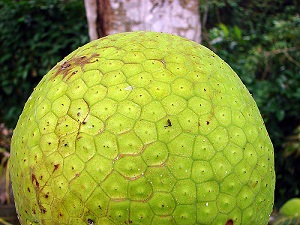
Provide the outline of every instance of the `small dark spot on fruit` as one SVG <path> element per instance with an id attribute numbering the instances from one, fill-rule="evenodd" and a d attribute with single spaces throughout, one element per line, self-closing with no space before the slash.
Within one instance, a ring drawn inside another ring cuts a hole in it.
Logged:
<path id="1" fill-rule="evenodd" d="M 204 88 L 205 93 L 206 91 L 206 89 Z"/>
<path id="2" fill-rule="evenodd" d="M 172 125 L 171 120 L 169 118 L 167 121 L 167 125 L 163 126 L 166 127 L 171 127 Z"/>
<path id="3" fill-rule="evenodd" d="M 209 125 L 210 123 L 210 121 L 206 121 L 206 125 Z"/>
<path id="4" fill-rule="evenodd" d="M 69 145 L 66 143 L 65 142 L 64 147 L 67 147 Z"/>
<path id="5" fill-rule="evenodd" d="M 94 223 L 94 221 L 93 220 L 89 218 L 87 221 L 89 225 L 93 225 Z"/>
<path id="6" fill-rule="evenodd" d="M 27 189 L 30 194 L 30 188 L 28 187 Z"/>

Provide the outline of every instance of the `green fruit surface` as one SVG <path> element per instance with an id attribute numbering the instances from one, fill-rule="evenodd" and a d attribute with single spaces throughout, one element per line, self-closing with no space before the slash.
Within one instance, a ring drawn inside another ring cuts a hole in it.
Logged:
<path id="1" fill-rule="evenodd" d="M 280 209 L 280 213 L 286 216 L 295 217 L 296 217 L 300 218 L 300 198 L 293 198 L 284 203 L 284 204 Z"/>
<path id="2" fill-rule="evenodd" d="M 196 43 L 180 37 L 162 33 L 148 32 L 130 32 L 108 36 L 89 43 L 71 53 L 46 74 L 28 99 L 13 135 L 11 150 L 11 176 L 17 211 L 22 224 L 59 225 L 93 225 L 140 224 L 166 225 L 170 224 L 187 225 L 199 224 L 228 225 L 267 224 L 273 205 L 275 180 L 273 147 L 256 104 L 249 92 L 235 73 L 226 63 L 210 50 Z"/>

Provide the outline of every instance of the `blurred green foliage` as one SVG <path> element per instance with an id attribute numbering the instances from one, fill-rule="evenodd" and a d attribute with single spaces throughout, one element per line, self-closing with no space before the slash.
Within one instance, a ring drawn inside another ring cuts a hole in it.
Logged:
<path id="1" fill-rule="evenodd" d="M 60 60 L 78 47 L 89 41 L 84 5 L 83 1 L 79 0 L 25 0 L 21 1 L 3 0 L 0 3 L 0 107 L 0 121 L 4 121 L 8 127 L 14 127 L 23 107 L 25 102 L 42 76 Z"/>
<path id="2" fill-rule="evenodd" d="M 284 0 L 252 0 L 248 1 L 236 0 L 200 0 L 200 6 L 203 44 L 213 50 L 235 70 L 253 95 L 260 109 L 275 148 L 276 172 L 277 176 L 276 193 L 276 207 L 282 205 L 287 199 L 300 196 L 300 165 L 299 161 L 300 121 L 300 1 Z M 83 0 L 78 0 L 1 0 L 0 5 L 0 120 L 10 127 L 14 127 L 26 100 L 43 75 L 59 61 L 75 49 L 89 41 Z"/>
<path id="3" fill-rule="evenodd" d="M 235 0 L 201 1 L 201 12 L 203 24 L 203 44 L 207 46 L 214 51 L 234 69 L 252 94 L 260 109 L 275 148 L 276 178 L 276 190 L 275 199 L 277 208 L 290 198 L 300 196 L 300 173 L 299 146 L 300 138 L 299 134 L 300 122 L 300 7 L 300 1 L 274 0 L 253 0 L 249 1 Z"/>

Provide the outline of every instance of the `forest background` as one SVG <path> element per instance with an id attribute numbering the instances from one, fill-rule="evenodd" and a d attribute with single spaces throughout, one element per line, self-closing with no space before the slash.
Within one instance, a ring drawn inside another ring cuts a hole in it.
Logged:
<path id="1" fill-rule="evenodd" d="M 224 1 L 218 0 L 201 0 L 199 9 L 201 17 L 202 31 L 202 44 L 214 51 L 236 71 L 253 96 L 257 103 L 267 127 L 275 149 L 276 177 L 275 208 L 279 207 L 287 200 L 294 197 L 300 197 L 300 33 L 300 2 L 296 0 L 228 0 Z M 10 136 L 24 105 L 26 100 L 42 77 L 50 69 L 72 51 L 89 41 L 88 30 L 83 0 L 39 0 L 21 1 L 1 0 L 0 5 L 0 162 L 0 176 L 5 170 L 9 153 Z"/>

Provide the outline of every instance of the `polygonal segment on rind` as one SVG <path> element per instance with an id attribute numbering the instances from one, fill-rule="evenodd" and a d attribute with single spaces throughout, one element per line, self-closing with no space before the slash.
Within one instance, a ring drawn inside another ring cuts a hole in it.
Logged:
<path id="1" fill-rule="evenodd" d="M 143 175 L 146 169 L 147 168 L 145 163 L 141 156 L 127 155 L 125 155 L 115 160 L 114 165 L 114 170 L 118 171 L 122 176 L 128 179 L 132 180 L 137 179 Z"/>
<path id="2" fill-rule="evenodd" d="M 130 206 L 130 202 L 129 200 L 117 201 L 110 200 L 108 207 L 107 217 L 111 219 L 110 220 L 114 222 L 114 224 L 130 224 L 129 211 Z"/>
<path id="3" fill-rule="evenodd" d="M 173 189 L 174 183 L 175 185 L 176 180 L 172 174 L 168 169 L 168 168 L 164 166 L 160 166 L 158 167 L 148 167 L 144 175 L 148 179 L 152 186 L 154 192 L 160 191 L 165 192 L 169 192 Z"/>
<path id="4" fill-rule="evenodd" d="M 141 115 L 141 119 L 147 120 L 152 122 L 156 122 L 161 119 L 165 117 L 167 115 L 165 110 L 161 103 L 162 102 L 157 101 L 153 101 L 143 107 Z"/>
<path id="5" fill-rule="evenodd" d="M 173 197 L 170 193 L 162 192 L 154 192 L 154 193 L 150 200 L 149 199 L 149 204 L 154 213 L 155 214 L 161 216 L 167 216 L 172 214 L 176 206 L 176 203 Z"/>
<path id="6" fill-rule="evenodd" d="M 106 216 L 107 212 L 108 202 L 109 204 L 109 198 L 105 193 L 100 187 L 98 187 L 94 189 L 94 190 L 89 196 L 86 202 L 85 203 L 86 208 L 92 213 L 98 217 L 96 218 L 101 218 Z"/>
<path id="7" fill-rule="evenodd" d="M 97 149 L 97 153 L 109 159 L 113 159 L 116 158 L 119 152 L 118 151 L 116 136 L 108 132 L 104 132 L 99 134 L 94 137 L 95 145 Z"/>
<path id="8" fill-rule="evenodd" d="M 177 179 L 183 179 L 190 178 L 191 176 L 193 164 L 193 160 L 192 159 L 187 157 L 177 156 L 170 155 L 168 158 L 168 160 L 166 163 L 166 165 L 170 171 L 174 176 Z"/>
<path id="9" fill-rule="evenodd" d="M 166 146 L 163 142 L 158 141 L 146 146 L 142 154 L 142 157 L 145 162 L 148 166 L 159 166 L 164 164 L 168 158 L 169 152 L 168 153 L 168 149 Z"/>
<path id="10" fill-rule="evenodd" d="M 52 104 L 52 108 L 51 109 L 54 114 L 59 118 L 67 114 L 68 111 L 71 103 L 70 99 L 65 95 L 62 96 L 54 100 Z"/>
<path id="11" fill-rule="evenodd" d="M 181 112 L 178 116 L 178 119 L 179 123 L 184 131 L 188 133 L 198 134 L 198 126 L 199 128 L 198 118 L 196 114 L 191 110 L 189 109 L 185 109 L 185 110 Z"/>
<path id="12" fill-rule="evenodd" d="M 72 101 L 78 99 L 82 99 L 84 95 L 88 89 L 88 88 L 85 83 L 82 79 L 77 79 L 68 84 L 68 89 L 66 90 L 66 94 Z"/>
<path id="13" fill-rule="evenodd" d="M 77 133 L 80 125 L 80 123 L 68 115 L 66 115 L 58 119 L 57 124 L 55 129 L 55 133 L 60 137 L 61 136 L 66 136 L 64 135 L 69 134 L 75 132 Z"/>
<path id="14" fill-rule="evenodd" d="M 128 198 L 132 201 L 147 202 L 151 197 L 153 193 L 152 186 L 150 182 L 144 177 L 139 177 L 139 178 L 132 180 L 129 181 L 128 188 Z"/>
<path id="15" fill-rule="evenodd" d="M 103 182 L 101 186 L 105 193 L 112 199 L 126 199 L 128 195 L 128 183 L 129 181 L 124 177 L 122 175 L 115 171 L 113 171 Z"/>
<path id="16" fill-rule="evenodd" d="M 190 179 L 186 179 L 184 180 L 180 180 L 176 183 L 172 192 L 172 194 L 176 200 L 176 203 L 182 205 L 192 205 L 196 203 L 197 191 L 195 183 L 191 180 Z"/>
<path id="17" fill-rule="evenodd" d="M 137 120 L 140 116 L 141 112 L 141 107 L 133 102 L 128 100 L 123 100 L 125 101 L 119 102 L 117 111 L 121 114 L 132 119 L 133 119 Z"/>
<path id="18" fill-rule="evenodd" d="M 217 198 L 220 192 L 220 187 L 218 182 L 214 181 L 206 181 L 208 182 L 203 182 L 196 185 L 197 189 L 197 202 L 208 202 L 215 201 Z"/>
<path id="19" fill-rule="evenodd" d="M 172 215 L 173 215 L 174 219 L 175 220 L 177 224 L 197 224 L 196 219 L 197 221 L 197 215 L 196 208 L 195 204 L 190 204 L 192 205 L 177 205 Z"/>
<path id="20" fill-rule="evenodd" d="M 85 169 L 91 176 L 95 181 L 98 184 L 105 180 L 106 177 L 112 172 L 113 168 L 113 163 L 111 160 L 104 157 L 99 154 L 96 154 L 94 157 L 87 162 L 86 161 L 86 165 Z"/>
<path id="21" fill-rule="evenodd" d="M 195 136 L 190 134 L 184 133 L 183 133 L 179 135 L 174 139 L 170 142 L 168 144 L 168 150 L 170 155 L 174 155 L 186 157 L 191 157 L 193 153 L 194 144 Z"/>
<path id="22" fill-rule="evenodd" d="M 138 137 L 134 131 L 131 131 L 124 133 L 117 136 L 117 141 L 119 153 L 121 155 L 128 155 L 126 154 L 132 155 L 136 155 L 141 153 L 144 147 L 143 143 L 139 137 Z"/>
<path id="23" fill-rule="evenodd" d="M 135 122 L 134 120 L 120 114 L 116 113 L 106 120 L 106 130 L 114 134 L 121 134 L 127 132 L 131 130 L 135 124 Z"/>
<path id="24" fill-rule="evenodd" d="M 196 160 L 198 161 L 194 161 L 192 166 L 191 179 L 196 183 L 200 183 L 208 181 L 213 179 L 214 177 L 213 169 L 212 168 L 210 163 L 206 161 Z"/>
<path id="25" fill-rule="evenodd" d="M 86 101 L 88 105 L 92 105 L 98 102 L 104 98 L 106 98 L 105 97 L 107 93 L 107 88 L 102 85 L 98 84 L 100 85 L 97 85 L 90 87 L 87 91 L 84 96 L 84 100 Z"/>
<path id="26" fill-rule="evenodd" d="M 104 125 L 103 121 L 96 117 L 91 115 L 88 115 L 84 120 L 80 127 L 79 133 L 80 132 L 93 136 L 103 132 L 105 128 L 105 123 Z"/>
<path id="27" fill-rule="evenodd" d="M 152 224 L 153 213 L 148 203 L 146 202 L 132 201 L 130 204 L 130 221 L 132 221 L 132 224 L 139 224 L 148 225 Z"/>
<path id="28" fill-rule="evenodd" d="M 213 224 L 213 222 L 215 218 L 219 213 L 219 211 L 217 207 L 216 201 L 213 201 L 209 202 L 203 202 L 197 203 L 196 207 L 197 211 L 197 222 L 200 224 Z"/>
<path id="29" fill-rule="evenodd" d="M 162 82 L 155 81 L 151 81 L 146 87 L 149 92 L 152 96 L 153 98 L 159 100 L 167 96 L 171 93 L 171 89 L 169 84 Z"/>
<path id="30" fill-rule="evenodd" d="M 104 122 L 111 116 L 116 112 L 118 103 L 117 102 L 113 100 L 108 98 L 104 98 L 104 99 L 96 103 L 90 107 L 90 114 L 98 118 L 102 121 Z"/>
<path id="31" fill-rule="evenodd" d="M 86 163 L 88 161 L 95 155 L 97 150 L 95 146 L 94 139 L 94 137 L 90 135 L 83 133 L 79 133 L 76 139 L 76 150 L 75 152 L 78 157 L 80 157 L 81 160 Z"/>
<path id="32" fill-rule="evenodd" d="M 39 120 L 39 131 L 42 133 L 40 134 L 45 134 L 53 132 L 56 128 L 58 120 L 58 118 L 51 112 L 49 112 L 41 118 Z"/>
<path id="33" fill-rule="evenodd" d="M 76 218 L 80 218 L 83 214 L 84 204 L 80 198 L 76 196 L 77 195 L 70 191 L 68 191 L 61 201 L 61 203 L 64 207 L 68 213 L 68 216 L 71 217 Z"/>
<path id="34" fill-rule="evenodd" d="M 154 123 L 148 121 L 142 120 L 140 120 L 135 123 L 134 130 L 135 134 L 140 138 L 144 145 L 144 146 L 157 140 L 157 131 Z"/>
<path id="35" fill-rule="evenodd" d="M 85 171 L 82 171 L 72 180 L 69 182 L 69 188 L 70 192 L 74 193 L 82 202 L 86 202 L 90 197 L 90 196 L 94 190 L 97 186 L 97 184 L 93 178 Z"/>
<path id="36" fill-rule="evenodd" d="M 69 181 L 75 178 L 84 170 L 85 164 L 80 158 L 78 155 L 74 154 L 70 155 L 65 158 L 64 157 L 63 174 L 67 179 Z"/>

